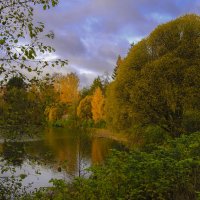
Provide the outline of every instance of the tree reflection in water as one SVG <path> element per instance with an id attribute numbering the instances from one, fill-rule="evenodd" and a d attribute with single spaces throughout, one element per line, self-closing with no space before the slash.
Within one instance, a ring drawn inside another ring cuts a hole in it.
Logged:
<path id="1" fill-rule="evenodd" d="M 87 176 L 89 175 L 85 168 L 87 168 L 94 164 L 99 164 L 103 163 L 105 159 L 109 152 L 109 149 L 116 148 L 114 149 L 119 149 L 123 146 L 118 143 L 108 139 L 102 138 L 92 138 L 87 134 L 79 130 L 68 130 L 60 128 L 55 129 L 49 129 L 45 130 L 44 135 L 41 140 L 34 140 L 23 142 L 15 142 L 5 143 L 0 145 L 0 150 L 3 158 L 8 164 L 14 166 L 18 170 L 18 174 L 23 173 L 29 175 L 23 180 L 23 184 L 27 185 L 29 182 L 33 182 L 33 187 L 46 187 L 51 185 L 47 182 L 52 178 L 60 178 L 64 179 L 68 181 L 73 178 L 77 176 Z"/>

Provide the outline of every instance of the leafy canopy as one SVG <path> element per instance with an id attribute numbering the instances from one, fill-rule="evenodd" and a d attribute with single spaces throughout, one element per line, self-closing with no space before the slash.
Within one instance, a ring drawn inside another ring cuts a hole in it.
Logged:
<path id="1" fill-rule="evenodd" d="M 127 56 L 121 63 L 118 69 L 116 78 L 108 89 L 108 104 L 109 111 L 107 115 L 114 127 L 121 129 L 129 128 L 136 124 L 147 125 L 156 125 L 161 127 L 173 136 L 178 136 L 187 131 L 184 125 L 185 114 L 190 111 L 195 112 L 199 112 L 200 88 L 200 64 L 199 60 L 200 50 L 199 46 L 200 36 L 200 16 L 196 15 L 185 15 L 175 20 L 159 26 L 147 37 L 131 48 Z"/>
<path id="2" fill-rule="evenodd" d="M 11 74 L 18 74 L 22 76 L 21 70 L 24 70 L 30 72 L 35 72 L 36 76 L 41 73 L 43 68 L 49 65 L 53 66 L 58 65 L 64 66 L 67 62 L 66 60 L 57 60 L 49 62 L 44 59 L 39 59 L 43 54 L 50 53 L 56 51 L 52 47 L 44 44 L 42 40 L 45 37 L 53 39 L 54 35 L 53 33 L 43 34 L 45 26 L 42 22 L 34 22 L 34 7 L 41 5 L 44 10 L 48 9 L 57 5 L 58 0 L 1 0 L 0 3 L 0 53 L 1 51 L 0 60 L 0 76 L 3 77 L 5 82 L 10 75 Z"/>

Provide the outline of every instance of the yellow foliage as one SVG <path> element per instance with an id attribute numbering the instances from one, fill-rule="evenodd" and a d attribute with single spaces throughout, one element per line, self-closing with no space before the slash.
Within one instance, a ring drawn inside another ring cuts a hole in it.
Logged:
<path id="1" fill-rule="evenodd" d="M 104 111 L 104 97 L 100 88 L 98 87 L 94 92 L 94 94 L 93 94 L 91 103 L 92 107 L 92 116 L 94 121 L 97 122 L 103 119 Z"/>
<path id="2" fill-rule="evenodd" d="M 45 113 L 49 122 L 52 122 L 56 120 L 57 114 L 57 108 L 55 107 L 47 107 L 45 111 Z"/>
<path id="3" fill-rule="evenodd" d="M 66 103 L 71 104 L 77 102 L 79 97 L 79 93 L 78 89 L 79 85 L 79 80 L 78 76 L 74 73 L 71 73 L 65 76 L 59 76 L 57 77 L 54 85 L 55 89 L 59 94 L 60 96 L 60 100 L 62 103 Z"/>
<path id="4" fill-rule="evenodd" d="M 32 84 L 29 89 L 27 96 L 28 100 L 31 101 L 35 101 L 37 99 L 38 101 L 37 97 L 38 99 L 40 95 L 39 94 L 39 88 L 34 84 Z"/>
<path id="5" fill-rule="evenodd" d="M 87 120 L 92 118 L 91 107 L 91 103 L 92 97 L 90 96 L 86 96 L 85 98 L 81 100 L 78 107 L 77 108 L 77 116 L 81 119 L 87 119 Z"/>
<path id="6" fill-rule="evenodd" d="M 106 108 L 107 124 L 109 123 L 115 128 L 121 130 L 129 129 L 138 125 L 142 127 L 149 125 L 156 125 L 168 132 L 174 137 L 179 136 L 187 131 L 185 127 L 185 113 L 192 108 L 194 113 L 199 111 L 200 93 L 200 76 L 199 59 L 200 49 L 199 47 L 200 17 L 196 15 L 186 15 L 166 24 L 158 26 L 150 35 L 135 45 L 131 47 L 127 55 L 122 61 L 118 67 L 116 76 L 113 82 L 107 87 L 106 102 Z"/>

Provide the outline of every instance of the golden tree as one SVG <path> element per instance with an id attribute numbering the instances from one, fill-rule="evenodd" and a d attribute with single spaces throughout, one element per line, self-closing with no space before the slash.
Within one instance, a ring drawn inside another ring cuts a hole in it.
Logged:
<path id="1" fill-rule="evenodd" d="M 128 54 L 118 66 L 116 79 L 108 86 L 106 108 L 108 109 L 106 114 L 112 125 L 118 129 L 128 129 L 138 124 L 143 127 L 149 125 L 157 126 L 168 132 L 173 137 L 177 137 L 189 130 L 185 124 L 190 127 L 191 122 L 188 125 L 188 118 L 193 124 L 198 119 L 191 119 L 191 113 L 198 118 L 200 107 L 200 62 L 199 58 L 200 52 L 199 44 L 200 38 L 200 16 L 196 15 L 185 15 L 175 20 L 159 26 L 146 38 L 140 41 L 129 50 Z"/>
<path id="2" fill-rule="evenodd" d="M 104 107 L 104 97 L 102 93 L 102 90 L 98 87 L 94 92 L 92 98 L 91 104 L 92 106 L 92 113 L 93 119 L 96 123 L 97 122 L 103 119 L 104 111 L 103 113 Z"/>
<path id="3" fill-rule="evenodd" d="M 92 111 L 91 103 L 92 97 L 90 96 L 86 96 L 85 98 L 81 100 L 77 109 L 77 116 L 81 119 L 83 119 L 87 120 L 92 119 L 92 114 L 91 109 Z"/>
<path id="4" fill-rule="evenodd" d="M 78 101 L 79 95 L 79 89 L 78 91 L 79 84 L 79 80 L 78 76 L 74 73 L 71 73 L 65 76 L 58 75 L 56 78 L 55 85 L 54 83 L 55 90 L 59 93 L 60 99 L 61 102 L 64 103 L 69 104 L 73 104 L 73 103 Z"/>

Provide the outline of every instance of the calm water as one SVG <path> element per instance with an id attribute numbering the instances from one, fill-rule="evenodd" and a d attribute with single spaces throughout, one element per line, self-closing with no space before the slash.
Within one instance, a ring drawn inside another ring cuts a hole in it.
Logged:
<path id="1" fill-rule="evenodd" d="M 71 131 L 59 128 L 61 129 L 48 129 L 44 131 L 44 135 L 43 139 L 35 141 L 20 142 L 10 143 L 4 143 L 0 144 L 0 151 L 4 160 L 9 161 L 9 166 L 14 166 L 16 171 L 14 176 L 18 176 L 21 174 L 26 174 L 27 176 L 23 181 L 23 185 L 26 186 L 30 183 L 32 183 L 31 187 L 28 189 L 32 190 L 35 188 L 51 186 L 50 179 L 55 178 L 61 178 L 70 181 L 75 177 L 80 175 L 85 176 L 89 175 L 85 169 L 94 164 L 101 164 L 105 159 L 108 154 L 110 149 L 123 149 L 122 145 L 112 140 L 103 138 L 92 138 L 87 135 L 82 133 L 79 131 Z M 11 174 L 9 172 L 5 173 L 0 176 L 8 176 Z"/>

